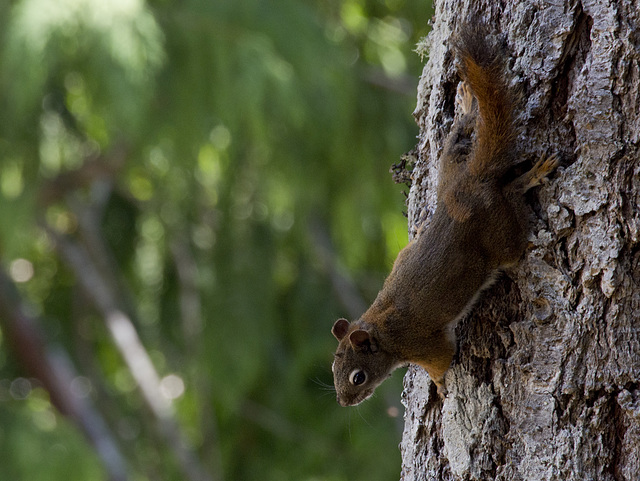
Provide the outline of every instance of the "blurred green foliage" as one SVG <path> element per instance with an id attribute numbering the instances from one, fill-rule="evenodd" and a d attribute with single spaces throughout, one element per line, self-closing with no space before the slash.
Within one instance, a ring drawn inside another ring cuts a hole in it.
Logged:
<path id="1" fill-rule="evenodd" d="M 185 383 L 174 402 L 179 421 L 207 469 L 218 469 L 227 480 L 386 480 L 399 476 L 400 400 L 401 376 L 398 372 L 376 397 L 358 408 L 340 409 L 327 385 L 333 384 L 330 367 L 335 341 L 329 332 L 335 317 L 347 314 L 332 290 L 326 266 L 319 259 L 312 223 L 331 233 L 337 268 L 351 276 L 366 302 L 372 301 L 406 236 L 402 188 L 392 183 L 388 167 L 414 146 L 417 130 L 411 118 L 420 66 L 412 47 L 426 32 L 431 6 L 418 0 L 277 1 L 195 0 L 22 0 L 0 3 L 0 256 L 33 312 L 46 319 L 43 329 L 48 340 L 63 346 L 88 384 L 89 395 L 115 434 L 136 480 L 181 479 L 180 473 L 150 423 L 132 377 L 111 340 L 99 315 L 84 302 L 74 277 L 41 227 L 43 222 L 73 236 L 77 227 L 75 204 L 100 205 L 94 216 L 111 251 L 110 261 L 136 314 L 137 330 L 161 377 Z M 74 479 L 101 480 L 107 477 L 82 434 L 53 410 L 46 393 L 13 358 L 6 337 L 0 336 L 0 479 L 69 479 L 68 466 L 73 465 Z M 104 164 L 111 189 L 102 201 L 96 186 L 103 176 L 86 180 L 80 173 L 89 160 Z M 201 308 L 190 317 L 181 304 L 190 281 Z M 181 273 L 186 259 L 196 267 L 190 278 Z M 80 178 L 67 192 L 58 180 Z"/>

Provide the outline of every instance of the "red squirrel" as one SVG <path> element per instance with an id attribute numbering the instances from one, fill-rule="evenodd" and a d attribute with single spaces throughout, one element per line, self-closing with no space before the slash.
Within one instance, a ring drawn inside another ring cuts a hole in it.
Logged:
<path id="1" fill-rule="evenodd" d="M 331 330 L 339 342 L 332 367 L 338 403 L 343 406 L 356 405 L 371 396 L 378 385 L 388 377 L 394 369 L 410 363 L 422 366 L 434 382 L 441 397 L 446 395 L 444 375 L 451 363 L 455 350 L 455 325 L 473 306 L 483 289 L 491 285 L 500 269 L 515 264 L 525 251 L 528 229 L 523 192 L 545 181 L 547 176 L 558 164 L 557 156 L 543 157 L 526 173 L 512 181 L 505 178 L 508 171 L 518 163 L 517 142 L 518 127 L 514 111 L 519 96 L 510 88 L 502 50 L 480 29 L 469 29 L 458 36 L 453 48 L 460 62 L 460 78 L 456 101 L 462 113 L 454 123 L 446 140 L 440 159 L 436 210 L 428 223 L 398 255 L 391 272 L 371 307 L 355 322 L 338 319 Z"/>

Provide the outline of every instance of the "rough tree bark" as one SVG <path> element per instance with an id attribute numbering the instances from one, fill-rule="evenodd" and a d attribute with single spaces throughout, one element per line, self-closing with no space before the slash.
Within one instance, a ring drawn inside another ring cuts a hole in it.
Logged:
<path id="1" fill-rule="evenodd" d="M 549 183 L 528 196 L 533 231 L 528 250 L 518 266 L 505 274 L 457 329 L 459 351 L 446 377 L 449 396 L 441 403 L 425 371 L 412 367 L 405 377 L 405 428 L 401 447 L 403 458 L 402 480 L 640 480 L 640 6 L 638 0 L 527 1 L 507 0 L 436 0 L 432 32 L 427 40 L 429 56 L 419 87 L 416 115 L 421 131 L 409 200 L 409 218 L 413 230 L 422 210 L 434 211 L 438 156 L 453 118 L 457 77 L 450 47 L 450 37 L 470 17 L 481 18 L 504 36 L 514 80 L 525 96 L 520 111 L 525 127 L 521 140 L 524 161 L 530 162 L 542 153 L 559 152 L 564 161 Z"/>

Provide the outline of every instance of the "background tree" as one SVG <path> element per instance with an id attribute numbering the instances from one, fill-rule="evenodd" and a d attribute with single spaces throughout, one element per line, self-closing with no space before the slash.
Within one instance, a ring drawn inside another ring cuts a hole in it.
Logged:
<path id="1" fill-rule="evenodd" d="M 209 0 L 14 0 L 0 3 L 0 264 L 0 479 L 160 479 L 301 480 L 390 479 L 400 471 L 399 379 L 358 412 L 341 409 L 325 385 L 331 383 L 330 361 L 335 342 L 329 331 L 333 321 L 374 297 L 398 250 L 407 242 L 403 195 L 389 180 L 388 166 L 413 144 L 417 130 L 411 118 L 420 60 L 411 50 L 425 32 L 428 8 L 418 0 L 263 1 Z"/>
<path id="2" fill-rule="evenodd" d="M 541 4 L 534 2 L 436 2 L 432 32 L 422 47 L 429 55 L 418 90 L 417 118 L 421 133 L 409 202 L 409 217 L 412 224 L 423 209 L 434 206 L 438 154 L 453 117 L 457 78 L 450 47 L 450 36 L 472 18 L 486 22 L 504 37 L 515 82 L 524 93 L 519 114 L 525 126 L 521 139 L 524 161 L 530 163 L 542 153 L 560 152 L 564 162 L 549 184 L 530 195 L 531 219 L 535 226 L 525 258 L 483 297 L 481 304 L 458 326 L 459 354 L 446 378 L 449 395 L 441 404 L 425 372 L 411 368 L 405 379 L 405 427 L 402 444 L 402 480 L 636 480 L 640 467 L 640 380 L 640 208 L 640 53 L 639 46 L 640 5 L 634 1 L 586 1 Z"/>

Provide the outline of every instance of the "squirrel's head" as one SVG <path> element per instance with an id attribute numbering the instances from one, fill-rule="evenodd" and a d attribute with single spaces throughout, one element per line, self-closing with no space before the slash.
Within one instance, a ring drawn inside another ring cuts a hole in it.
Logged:
<path id="1" fill-rule="evenodd" d="M 338 403 L 343 406 L 349 406 L 358 404 L 372 395 L 376 387 L 390 375 L 397 366 L 392 356 L 380 347 L 374 332 L 357 325 L 357 323 L 351 324 L 345 319 L 337 319 L 331 331 L 339 342 L 334 358 L 332 368 Z"/>

